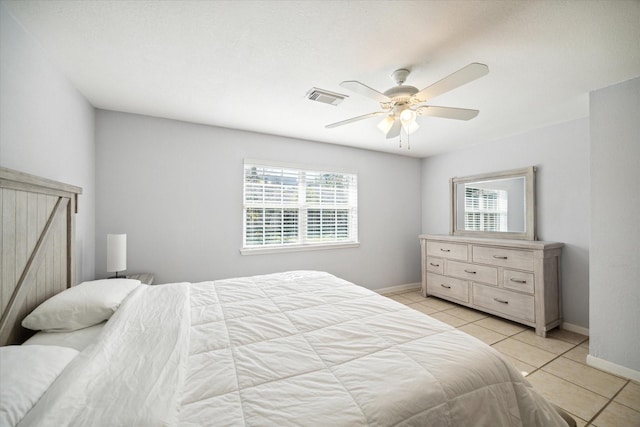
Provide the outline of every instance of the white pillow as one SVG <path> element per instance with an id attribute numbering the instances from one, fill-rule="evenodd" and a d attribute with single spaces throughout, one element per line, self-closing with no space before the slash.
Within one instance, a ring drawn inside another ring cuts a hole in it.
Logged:
<path id="1" fill-rule="evenodd" d="M 57 332 L 72 331 L 88 327 L 109 319 L 127 295 L 142 283 L 138 280 L 128 279 L 105 279 L 85 282 L 64 291 L 43 302 L 22 321 L 22 327 L 34 330 L 43 330 L 49 332 Z"/>
<path id="2" fill-rule="evenodd" d="M 52 346 L 31 345 L 33 346 L 10 346 L 0 347 L 0 406 L 0 426 L 16 426 L 26 414 L 41 397 L 67 365 L 79 353 L 76 349 Z"/>
<path id="3" fill-rule="evenodd" d="M 49 345 L 72 348 L 81 351 L 90 344 L 97 341 L 103 330 L 107 321 L 95 325 L 74 331 L 64 332 L 54 332 L 52 333 L 40 331 L 25 341 L 22 345 Z"/>

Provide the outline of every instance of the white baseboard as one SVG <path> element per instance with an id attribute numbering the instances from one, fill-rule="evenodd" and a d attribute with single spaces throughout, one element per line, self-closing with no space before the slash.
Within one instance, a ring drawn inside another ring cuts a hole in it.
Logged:
<path id="1" fill-rule="evenodd" d="M 560 327 L 560 328 L 565 330 L 583 335 L 589 336 L 589 329 L 584 327 L 565 322 L 563 322 Z"/>
<path id="2" fill-rule="evenodd" d="M 640 372 L 630 368 L 625 367 L 603 359 L 601 359 L 591 355 L 587 355 L 586 361 L 588 365 L 593 367 L 613 374 L 619 376 L 630 379 L 634 381 L 640 382 Z"/>
<path id="3" fill-rule="evenodd" d="M 414 283 L 399 285 L 388 287 L 383 288 L 375 289 L 373 291 L 381 294 L 385 294 L 389 293 L 415 289 L 420 289 L 421 287 L 421 282 L 416 282 L 418 283 Z"/>

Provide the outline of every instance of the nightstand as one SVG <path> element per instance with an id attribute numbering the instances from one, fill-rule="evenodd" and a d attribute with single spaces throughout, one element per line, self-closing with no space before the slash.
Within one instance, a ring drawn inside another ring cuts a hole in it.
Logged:
<path id="1" fill-rule="evenodd" d="M 139 273 L 141 274 L 136 274 L 125 276 L 129 279 L 133 279 L 138 280 L 143 284 L 152 285 L 154 280 L 154 275 L 150 273 Z"/>

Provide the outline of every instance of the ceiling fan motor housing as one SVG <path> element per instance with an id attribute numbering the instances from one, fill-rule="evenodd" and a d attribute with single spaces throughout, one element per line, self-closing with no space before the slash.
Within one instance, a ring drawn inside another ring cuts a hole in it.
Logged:
<path id="1" fill-rule="evenodd" d="M 411 97 L 420 91 L 415 87 L 407 85 L 403 85 L 409 75 L 410 71 L 406 69 L 398 69 L 393 72 L 391 76 L 398 86 L 390 88 L 383 93 L 392 100 L 386 103 L 381 103 L 382 108 L 393 108 L 395 113 L 403 109 L 410 104 Z"/>
<path id="2" fill-rule="evenodd" d="M 418 89 L 412 86 L 402 85 L 391 88 L 383 93 L 390 98 L 390 102 L 380 104 L 383 109 L 392 109 L 393 115 L 399 114 L 403 110 L 407 108 L 411 105 L 412 96 L 419 91 Z"/>
<path id="3" fill-rule="evenodd" d="M 384 92 L 384 94 L 395 101 L 394 97 L 395 98 L 400 97 L 405 98 L 409 98 L 415 94 L 419 91 L 416 87 L 405 85 L 401 85 L 392 88 Z"/>

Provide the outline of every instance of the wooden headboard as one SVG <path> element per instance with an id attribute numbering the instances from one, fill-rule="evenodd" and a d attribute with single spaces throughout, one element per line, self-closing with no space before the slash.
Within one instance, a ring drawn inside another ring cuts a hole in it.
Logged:
<path id="1" fill-rule="evenodd" d="M 0 167 L 0 281 L 0 345 L 16 344 L 24 341 L 31 333 L 20 325 L 22 319 L 43 301 L 75 284 L 74 270 L 75 218 L 77 211 L 77 196 L 82 193 L 82 188 Z"/>

